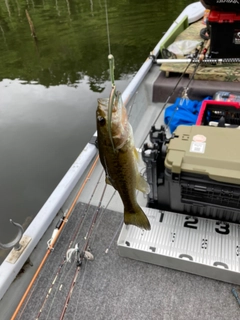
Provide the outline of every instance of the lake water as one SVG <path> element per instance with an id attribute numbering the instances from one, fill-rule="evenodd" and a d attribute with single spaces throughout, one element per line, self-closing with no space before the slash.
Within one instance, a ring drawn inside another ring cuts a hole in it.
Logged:
<path id="1" fill-rule="evenodd" d="M 9 223 L 10 218 L 22 224 L 26 228 L 89 140 L 95 131 L 95 113 L 98 97 L 110 95 L 108 64 L 109 43 L 107 37 L 105 0 L 1 0 L 0 5 L 0 37 L 1 41 L 0 52 L 0 163 L 0 242 L 5 243 L 13 239 L 16 230 Z M 115 76 L 118 90 L 123 90 L 173 21 L 187 4 L 193 2 L 188 0 L 147 0 L 125 0 L 111 1 L 107 0 L 110 37 L 110 49 L 115 58 Z M 0 263 L 8 252 L 0 250 Z M 32 30 L 36 34 L 35 39 L 31 34 Z"/>

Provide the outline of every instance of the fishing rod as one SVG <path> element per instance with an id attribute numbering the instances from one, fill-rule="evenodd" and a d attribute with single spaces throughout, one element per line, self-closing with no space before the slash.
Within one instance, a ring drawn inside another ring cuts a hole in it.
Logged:
<path id="1" fill-rule="evenodd" d="M 191 77 L 187 85 L 183 90 L 181 98 L 178 103 L 174 109 L 174 110 L 168 122 L 165 127 L 167 131 L 178 109 L 182 104 L 184 101 L 184 99 L 189 99 L 188 96 L 188 92 L 187 94 L 190 85 L 198 68 L 201 63 L 201 61 L 199 61 L 196 65 L 194 71 L 191 75 Z M 155 120 L 155 122 L 154 125 L 156 122 Z"/>
<path id="2" fill-rule="evenodd" d="M 93 191 L 88 202 L 89 203 L 86 203 L 84 211 L 72 237 L 69 243 L 67 252 L 57 271 L 46 296 L 42 304 L 38 314 L 36 318 L 36 320 L 38 320 L 40 317 L 46 302 L 48 299 L 52 290 L 61 271 L 63 266 L 65 265 L 68 260 L 66 257 L 68 254 L 69 250 L 73 250 L 70 248 L 74 242 L 74 241 L 78 236 L 81 228 L 88 212 L 90 205 L 90 204 L 95 193 L 98 185 L 102 177 L 103 171 L 102 169 L 102 171 L 97 182 Z M 61 281 L 61 276 L 59 281 Z M 55 299 L 55 296 L 52 298 Z M 50 308 L 49 313 L 51 310 Z M 71 253 L 70 256 L 71 258 Z"/>
<path id="3" fill-rule="evenodd" d="M 180 103 L 184 98 L 188 98 L 187 92 L 197 70 L 200 64 L 202 64 L 205 59 L 206 54 L 210 45 L 210 41 L 209 39 L 204 47 L 203 48 L 204 42 L 203 42 L 199 45 L 196 47 L 195 52 L 189 59 L 183 59 L 184 61 L 188 63 L 186 67 L 181 75 L 178 80 L 174 88 L 171 93 L 166 100 L 163 106 L 153 124 L 153 126 L 155 125 L 159 118 L 162 114 L 166 107 L 168 102 L 175 92 L 179 84 L 186 73 L 187 70 L 194 60 L 196 64 L 194 71 L 191 75 L 191 77 L 187 85 L 183 90 L 181 99 L 175 109 L 167 125 L 166 126 L 167 129 L 170 124 L 172 119 L 178 108 Z M 155 62 L 160 61 L 164 61 L 168 62 L 172 60 L 173 60 L 177 61 L 181 59 L 156 59 Z M 141 148 L 148 136 L 148 133 L 141 145 Z M 198 59 L 196 58 L 198 55 Z"/>
<path id="4" fill-rule="evenodd" d="M 203 42 L 195 49 L 195 53 L 189 56 L 188 58 L 180 59 L 171 58 L 167 59 L 154 59 L 154 62 L 160 65 L 160 64 L 167 63 L 173 64 L 178 63 L 182 64 L 183 63 L 191 63 L 196 64 L 194 63 L 212 64 L 232 64 L 236 63 L 236 64 L 240 63 L 240 58 L 215 58 L 207 57 L 206 59 L 208 48 L 209 50 L 210 44 L 210 38 L 206 43 L 205 47 L 202 50 L 200 54 L 199 53 L 201 49 L 199 48 L 203 47 Z"/>
<path id="5" fill-rule="evenodd" d="M 46 295 L 37 315 L 36 320 L 38 320 L 40 317 L 47 301 L 49 298 L 55 284 L 61 272 L 64 265 L 66 265 L 66 263 L 68 260 L 66 257 L 68 252 L 70 249 L 83 223 L 85 216 L 87 212 L 87 209 L 85 209 L 84 213 L 81 218 L 79 222 L 74 235 L 69 243 L 68 247 L 67 252 L 63 260 L 59 266 L 52 282 L 47 292 L 47 295 Z M 62 275 L 61 274 L 59 281 L 61 282 Z M 55 294 L 53 298 L 54 300 L 55 298 Z M 51 311 L 51 307 L 49 311 L 49 312 Z M 87 207 L 87 204 L 86 205 Z"/>
<path id="6" fill-rule="evenodd" d="M 40 264 L 33 277 L 27 288 L 18 305 L 15 310 L 13 316 L 12 314 L 11 320 L 14 320 L 18 314 L 20 310 L 23 307 L 20 317 L 21 318 L 23 312 L 32 294 L 32 292 L 26 304 L 23 306 L 24 302 L 37 278 L 45 263 L 48 257 L 53 250 L 53 247 L 61 233 L 64 226 L 71 214 L 85 186 L 89 180 L 94 170 L 99 159 L 99 155 L 97 155 L 94 162 L 89 170 L 87 175 L 77 194 L 72 203 L 66 215 L 59 228 L 57 233 L 54 238 L 51 242 L 51 246 L 47 249 L 46 253 Z"/>
<path id="7" fill-rule="evenodd" d="M 153 126 L 154 126 L 164 110 L 168 103 L 171 98 L 175 92 L 179 84 L 186 73 L 187 69 L 188 69 L 192 62 L 190 61 L 181 75 L 178 80 L 174 88 L 171 93 L 166 100 L 163 106 L 153 124 Z M 143 140 L 142 144 L 141 145 L 140 147 L 141 149 L 144 144 L 149 134 L 148 132 L 147 134 Z M 170 58 L 169 60 L 171 60 Z"/>
<path id="8" fill-rule="evenodd" d="M 195 51 L 195 56 L 197 56 L 201 49 L 201 52 L 197 63 L 195 66 L 194 70 L 186 87 L 183 89 L 182 96 L 175 108 L 171 116 L 171 117 L 166 125 L 166 130 L 167 130 L 171 123 L 172 119 L 173 119 L 175 114 L 179 107 L 180 106 L 182 105 L 184 99 L 189 99 L 188 97 L 188 93 L 187 93 L 191 83 L 193 80 L 198 68 L 204 59 L 210 46 L 210 39 L 209 39 L 204 47 L 203 46 L 204 42 L 202 42 L 201 46 L 197 47 Z"/>
<path id="9" fill-rule="evenodd" d="M 193 64 L 201 62 L 201 63 L 206 64 L 229 64 L 240 63 L 240 58 L 224 58 L 222 59 L 206 58 L 202 60 L 201 60 L 198 58 L 188 58 L 184 59 L 157 59 L 155 60 L 157 64 L 169 63 L 172 64 L 181 63 L 179 64 L 185 63 L 189 63 Z"/>
<path id="10" fill-rule="evenodd" d="M 78 276 L 80 272 L 83 260 L 85 257 L 84 253 L 86 252 L 89 246 L 89 240 L 94 229 L 94 227 L 98 217 L 102 203 L 103 198 L 106 190 L 107 185 L 105 184 L 102 194 L 100 198 L 99 203 L 96 210 L 92 220 L 87 234 L 85 238 L 85 243 L 83 246 L 79 256 L 77 260 L 77 267 L 70 286 L 67 297 L 65 301 L 61 315 L 59 319 L 61 320 L 63 319 L 73 292 L 74 287 L 76 283 Z"/>

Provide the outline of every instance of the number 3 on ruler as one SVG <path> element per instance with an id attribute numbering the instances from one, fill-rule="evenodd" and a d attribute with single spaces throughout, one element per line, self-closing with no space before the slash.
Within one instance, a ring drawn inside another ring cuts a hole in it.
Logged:
<path id="1" fill-rule="evenodd" d="M 227 223 L 223 222 L 216 222 L 216 225 L 220 227 L 216 227 L 215 230 L 217 233 L 226 235 L 230 233 L 229 227 L 231 226 Z"/>

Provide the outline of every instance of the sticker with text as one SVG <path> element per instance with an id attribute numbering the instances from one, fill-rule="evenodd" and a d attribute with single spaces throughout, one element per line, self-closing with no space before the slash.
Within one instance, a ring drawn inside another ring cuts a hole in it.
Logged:
<path id="1" fill-rule="evenodd" d="M 204 153 L 205 151 L 206 143 L 204 142 L 198 142 L 192 141 L 191 144 L 190 148 L 190 152 L 200 153 Z"/>

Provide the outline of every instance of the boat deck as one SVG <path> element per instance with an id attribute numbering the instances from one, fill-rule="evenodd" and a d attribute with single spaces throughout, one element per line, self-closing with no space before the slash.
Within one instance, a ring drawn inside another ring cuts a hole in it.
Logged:
<path id="1" fill-rule="evenodd" d="M 84 259 L 76 279 L 71 298 L 67 307 L 64 319 L 105 319 L 127 319 L 131 320 L 150 319 L 179 320 L 184 319 L 239 319 L 240 313 L 239 306 L 231 293 L 232 285 L 217 281 L 125 258 L 118 255 L 116 242 L 113 238 L 122 223 L 122 213 L 109 210 L 99 213 L 89 244 L 91 252 L 94 256 L 94 260 L 90 261 Z M 51 254 L 27 299 L 27 303 L 21 311 L 16 319 L 60 319 L 69 290 L 77 269 L 76 262 L 73 255 L 71 263 L 62 264 L 68 248 L 75 233 L 79 232 L 75 241 L 81 249 L 86 240 L 84 238 L 98 209 L 97 207 L 83 203 L 78 203 L 58 242 L 56 247 Z M 78 230 L 81 217 L 85 217 L 84 222 Z M 108 254 L 104 253 L 108 247 Z"/>

